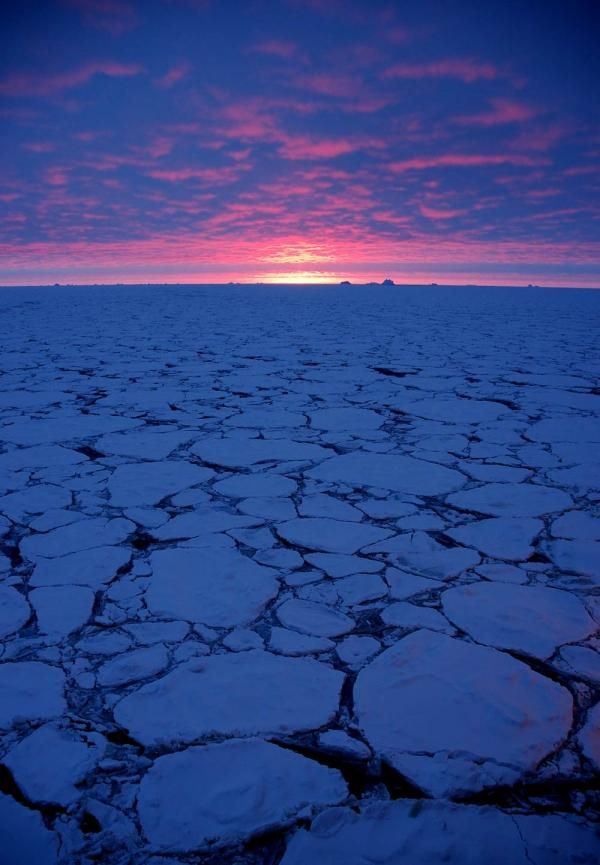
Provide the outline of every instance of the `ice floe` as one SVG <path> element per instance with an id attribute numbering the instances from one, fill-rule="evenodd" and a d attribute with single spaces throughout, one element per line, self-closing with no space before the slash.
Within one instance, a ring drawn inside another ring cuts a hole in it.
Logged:
<path id="1" fill-rule="evenodd" d="M 343 802 L 347 795 L 347 788 L 340 773 L 290 751 L 259 739 L 247 739 L 190 748 L 178 753 L 159 757 L 141 781 L 138 808 L 143 831 L 153 845 L 161 849 L 177 852 L 187 852 L 208 849 L 238 842 L 277 827 L 288 825 L 300 814 L 306 818 L 312 809 Z"/>
<path id="2" fill-rule="evenodd" d="M 550 657 L 559 645 L 583 640 L 598 631 L 598 624 L 591 618 L 581 601 L 572 594 L 541 586 L 525 586 L 499 582 L 481 582 L 448 589 L 442 596 L 443 609 L 448 618 L 479 642 L 499 648 L 513 650 L 544 659 Z"/>
<path id="3" fill-rule="evenodd" d="M 118 702 L 114 711 L 116 721 L 130 732 L 132 736 L 147 745 L 164 745 L 190 742 L 209 735 L 230 736 L 278 734 L 318 728 L 328 723 L 337 711 L 344 674 L 312 659 L 283 657 L 258 650 L 246 652 L 211 656 L 194 662 L 138 689 Z"/>
<path id="4" fill-rule="evenodd" d="M 317 862 L 329 865 L 368 865 L 375 861 L 380 865 L 395 865 L 404 861 L 415 865 L 431 865 L 438 862 L 450 865 L 479 865 L 484 861 L 490 865 L 574 865 L 595 865 L 598 861 L 598 832 L 562 815 L 545 817 L 513 815 L 496 809 L 420 800 L 404 800 L 370 804 L 358 813 L 348 808 L 335 808 L 326 811 L 315 820 L 309 830 L 300 830 L 292 839 L 280 865 L 304 865 Z"/>
<path id="5" fill-rule="evenodd" d="M 0 690 L 3 696 L 0 705 L 0 728 L 8 728 L 16 723 L 39 721 L 60 716 L 67 709 L 64 696 L 65 676 L 62 669 L 36 661 L 0 663 Z"/>
<path id="6" fill-rule="evenodd" d="M 194 550 L 160 550 L 152 555 L 152 573 L 145 595 L 146 604 L 155 615 L 202 623 L 211 627 L 231 627 L 248 623 L 255 620 L 267 603 L 277 595 L 279 584 L 272 570 L 259 565 L 235 551 L 227 549 L 215 549 L 211 546 Z"/>
<path id="7" fill-rule="evenodd" d="M 482 789 L 492 784 L 515 781 L 515 773 L 532 769 L 567 737 L 572 721 L 572 699 L 568 690 L 532 670 L 524 664 L 496 650 L 471 644 L 423 629 L 406 637 L 380 655 L 359 673 L 354 690 L 355 706 L 360 725 L 369 744 L 399 771 L 429 793 L 438 795 Z"/>

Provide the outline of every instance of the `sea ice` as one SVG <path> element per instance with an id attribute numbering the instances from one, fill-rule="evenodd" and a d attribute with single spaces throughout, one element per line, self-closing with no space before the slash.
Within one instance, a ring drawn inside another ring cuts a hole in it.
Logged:
<path id="1" fill-rule="evenodd" d="M 383 570 L 385 563 L 359 556 L 329 554 L 327 553 L 312 553 L 305 556 L 306 561 L 318 568 L 322 569 L 325 573 L 335 579 L 359 573 L 372 572 L 377 572 Z"/>
<path id="2" fill-rule="evenodd" d="M 62 715 L 66 708 L 64 696 L 65 675 L 59 668 L 35 661 L 0 663 L 0 690 L 2 697 L 0 704 L 0 728 L 7 728 L 17 723 L 39 721 L 56 717 Z"/>
<path id="3" fill-rule="evenodd" d="M 17 631 L 29 620 L 31 613 L 29 605 L 23 595 L 14 588 L 10 586 L 0 585 L 0 639 L 1 639 Z"/>
<path id="4" fill-rule="evenodd" d="M 453 632 L 446 618 L 438 611 L 430 607 L 420 606 L 406 602 L 399 602 L 387 606 L 381 613 L 382 621 L 388 626 L 406 629 L 426 628 L 434 631 Z"/>
<path id="5" fill-rule="evenodd" d="M 316 460 L 329 456 L 329 451 L 317 445 L 310 444 L 282 439 L 268 440 L 240 440 L 236 438 L 202 439 L 190 449 L 192 453 L 200 457 L 205 463 L 230 468 L 246 468 L 261 463 L 288 460 L 297 460 L 311 463 Z"/>
<path id="6" fill-rule="evenodd" d="M 462 510 L 471 511 L 502 517 L 534 517 L 562 511 L 572 506 L 572 498 L 562 490 L 537 484 L 523 483 L 519 484 L 499 483 L 490 483 L 485 485 L 462 491 L 448 496 L 448 503 Z"/>
<path id="7" fill-rule="evenodd" d="M 589 711 L 585 724 L 579 733 L 578 739 L 583 752 L 588 759 L 593 763 L 596 770 L 600 770 L 600 703 L 598 703 Z"/>
<path id="8" fill-rule="evenodd" d="M 298 518 L 278 525 L 276 530 L 278 535 L 288 543 L 309 549 L 332 553 L 351 554 L 392 534 L 387 530 L 368 525 L 345 522 L 337 519 L 317 518 Z"/>
<path id="9" fill-rule="evenodd" d="M 480 563 L 480 556 L 473 550 L 460 547 L 446 547 L 424 532 L 415 530 L 415 532 L 402 534 L 374 544 L 364 549 L 365 553 L 384 553 L 397 565 L 404 569 L 416 571 L 425 576 L 445 580 L 449 579 Z"/>
<path id="10" fill-rule="evenodd" d="M 37 561 L 30 582 L 30 586 L 87 586 L 93 589 L 97 589 L 113 580 L 120 569 L 128 563 L 131 557 L 131 551 L 123 547 L 116 547 L 110 546 L 81 551 L 50 559 L 41 559 Z"/>
<path id="11" fill-rule="evenodd" d="M 599 470 L 597 292 L 452 288 L 305 288 L 173 286 L 1 289 L 2 393 L 0 415 L 0 750 L 6 795 L 0 795 L 0 865 L 178 864 L 189 860 L 316 865 L 479 864 L 600 865 L 592 774 L 599 767 L 600 585 Z M 493 803 L 487 808 L 450 802 L 466 795 Z M 407 782 L 430 798 L 405 800 Z"/>
<path id="12" fill-rule="evenodd" d="M 584 640 L 598 630 L 598 625 L 592 619 L 579 599 L 571 593 L 541 586 L 524 586 L 501 582 L 480 582 L 449 589 L 442 594 L 443 609 L 449 619 L 479 642 L 502 649 L 514 650 L 543 659 L 550 657 L 559 645 Z"/>
<path id="13" fill-rule="evenodd" d="M 185 744 L 207 736 L 232 736 L 273 735 L 320 728 L 329 722 L 337 711 L 344 675 L 327 665 L 311 659 L 285 657 L 258 650 L 212 656 L 192 662 L 190 666 L 173 671 L 123 698 L 114 709 L 115 720 L 145 745 Z"/>
<path id="14" fill-rule="evenodd" d="M 361 604 L 384 597 L 388 592 L 388 587 L 381 577 L 376 574 L 364 573 L 366 574 L 356 574 L 337 580 L 335 585 L 335 589 L 342 603 L 346 606 Z"/>
<path id="15" fill-rule="evenodd" d="M 39 483 L 31 485 L 20 491 L 11 493 L 0 498 L 0 512 L 19 522 L 26 521 L 30 515 L 44 514 L 47 510 L 68 507 L 72 502 L 72 496 L 71 492 L 58 486 Z"/>
<path id="16" fill-rule="evenodd" d="M 390 588 L 390 598 L 397 600 L 403 600 L 415 595 L 436 590 L 445 586 L 444 582 L 433 578 L 420 576 L 394 568 L 388 568 L 385 572 L 385 579 Z"/>
<path id="17" fill-rule="evenodd" d="M 574 820 L 561 816 L 541 816 L 515 815 L 493 808 L 459 805 L 443 801 L 401 799 L 393 802 L 377 802 L 364 806 L 358 813 L 348 808 L 335 808 L 324 811 L 312 824 L 310 830 L 303 829 L 294 835 L 280 865 L 306 865 L 310 863 L 326 863 L 330 865 L 397 865 L 404 862 L 413 865 L 432 865 L 439 862 L 449 865 L 508 865 L 598 865 L 598 837 L 593 828 L 586 828 Z"/>
<path id="18" fill-rule="evenodd" d="M 513 561 L 526 561 L 533 552 L 533 542 L 544 528 L 542 520 L 524 517 L 516 518 L 499 517 L 468 523 L 446 531 L 447 535 L 465 546 L 473 547 L 483 554 L 491 557 Z"/>
<path id="19" fill-rule="evenodd" d="M 147 606 L 156 616 L 202 623 L 211 627 L 232 627 L 249 623 L 255 620 L 267 603 L 277 595 L 279 585 L 273 571 L 232 550 L 209 547 L 197 550 L 171 549 L 157 551 L 151 556 L 152 574 L 145 596 Z"/>
<path id="20" fill-rule="evenodd" d="M 341 730 L 329 730 L 319 735 L 319 745 L 325 752 L 342 755 L 346 760 L 355 761 L 362 761 L 369 760 L 372 755 L 370 749 L 360 740 L 350 736 Z"/>
<path id="21" fill-rule="evenodd" d="M 139 645 L 151 645 L 157 643 L 182 643 L 189 632 L 190 626 L 187 622 L 179 621 L 150 621 L 146 622 L 140 622 L 127 625 L 124 628 Z"/>
<path id="22" fill-rule="evenodd" d="M 364 515 L 356 508 L 345 502 L 328 495 L 317 495 L 307 496 L 302 499 L 298 508 L 298 512 L 301 517 L 321 517 L 329 519 L 336 519 L 344 521 L 349 521 L 360 522 Z"/>
<path id="23" fill-rule="evenodd" d="M 277 614 L 278 618 L 283 625 L 306 634 L 322 637 L 333 637 L 342 635 L 352 630 L 354 626 L 354 620 L 345 614 L 326 605 L 305 600 L 292 599 L 284 602 L 278 609 Z"/>
<path id="24" fill-rule="evenodd" d="M 590 577 L 596 583 L 600 584 L 600 570 L 598 566 L 600 559 L 600 542 L 596 541 L 580 540 L 576 541 L 568 540 L 555 540 L 548 543 L 545 548 L 557 567 L 564 572 L 580 574 Z"/>
<path id="25" fill-rule="evenodd" d="M 61 639 L 78 630 L 88 621 L 92 611 L 95 597 L 94 591 L 88 587 L 72 585 L 62 586 L 44 586 L 33 589 L 29 594 L 29 599 L 35 611 L 40 632 Z"/>
<path id="26" fill-rule="evenodd" d="M 554 521 L 551 526 L 551 534 L 555 537 L 567 539 L 590 541 L 600 541 L 600 518 L 594 518 L 590 513 L 579 511 L 571 511 L 566 513 Z"/>
<path id="27" fill-rule="evenodd" d="M 164 645 L 155 645 L 147 648 L 142 648 L 112 657 L 100 667 L 97 678 L 99 685 L 106 687 L 117 687 L 155 676 L 163 671 L 168 666 L 169 657 Z"/>
<path id="28" fill-rule="evenodd" d="M 372 747 L 419 786 L 437 795 L 484 788 L 490 784 L 489 766 L 496 767 L 495 783 L 501 783 L 504 767 L 506 780 L 514 781 L 514 771 L 531 770 L 566 738 L 572 721 L 572 697 L 566 689 L 505 654 L 423 629 L 406 637 L 380 655 L 358 674 L 354 690 L 355 707 L 361 729 Z M 446 790 L 448 760 L 459 756 L 460 769 Z M 402 762 L 403 755 L 418 755 L 421 765 L 416 767 Z M 435 761 L 430 758 L 437 754 L 446 755 L 446 759 Z"/>
<path id="29" fill-rule="evenodd" d="M 135 530 L 135 525 L 127 519 L 111 519 L 95 518 L 80 521 L 55 529 L 44 534 L 36 534 L 26 537 L 20 545 L 20 551 L 24 557 L 34 561 L 41 557 L 49 558 L 60 557 L 73 553 L 94 548 L 117 545 Z"/>
<path id="30" fill-rule="evenodd" d="M 34 731 L 13 748 L 4 759 L 4 763 L 10 770 L 19 788 L 29 801 L 64 806 L 68 806 L 81 796 L 76 786 L 92 773 L 105 751 L 106 743 L 102 736 L 95 733 L 73 733 L 48 723 Z"/>
<path id="31" fill-rule="evenodd" d="M 555 664 L 560 669 L 572 675 L 600 684 L 600 652 L 588 646 L 562 646 L 559 657 Z"/>
<path id="32" fill-rule="evenodd" d="M 384 418 L 375 412 L 367 409 L 341 407 L 320 409 L 310 413 L 311 428 L 332 431 L 349 431 L 353 434 L 358 434 L 368 431 L 378 429 L 383 424 Z"/>
<path id="33" fill-rule="evenodd" d="M 307 476 L 320 480 L 350 484 L 356 488 L 371 487 L 379 487 L 383 489 L 420 495 L 440 495 L 460 488 L 465 482 L 464 476 L 453 470 L 432 462 L 428 462 L 399 454 L 377 454 L 361 452 L 356 452 L 333 457 L 307 472 Z"/>
<path id="34" fill-rule="evenodd" d="M 112 505 L 124 508 L 146 506 L 151 507 L 158 504 L 162 499 L 205 481 L 213 476 L 215 472 L 185 461 L 178 460 L 174 461 L 144 462 L 126 464 L 117 466 L 110 478 L 107 485 Z"/>
<path id="35" fill-rule="evenodd" d="M 142 780 L 138 802 L 138 810 L 144 833 L 155 847 L 174 852 L 189 852 L 233 844 L 269 830 L 290 824 L 301 812 L 304 817 L 313 809 L 342 802 L 347 796 L 347 788 L 340 773 L 290 751 L 256 738 L 189 748 L 176 754 L 159 757 Z"/>
<path id="36" fill-rule="evenodd" d="M 295 492 L 297 485 L 295 481 L 279 474 L 262 472 L 256 473 L 233 475 L 214 484 L 212 489 L 221 495 L 233 498 L 268 497 L 288 496 Z"/>
<path id="37" fill-rule="evenodd" d="M 378 641 L 372 637 L 367 635 L 350 635 L 338 643 L 336 650 L 337 654 L 341 661 L 352 666 L 361 666 L 370 658 L 379 651 L 380 645 Z"/>
<path id="38" fill-rule="evenodd" d="M 336 645 L 333 641 L 327 638 L 303 634 L 286 628 L 276 627 L 272 627 L 269 643 L 270 651 L 293 656 L 320 653 L 331 649 Z"/>

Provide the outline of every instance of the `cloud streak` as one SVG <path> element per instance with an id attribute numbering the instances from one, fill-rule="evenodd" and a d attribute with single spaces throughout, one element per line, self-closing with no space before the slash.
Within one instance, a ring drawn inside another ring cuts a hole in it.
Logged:
<path id="1" fill-rule="evenodd" d="M 520 124 L 528 121 L 537 116 L 539 112 L 530 106 L 512 100 L 501 98 L 491 99 L 492 108 L 488 111 L 456 117 L 454 122 L 461 125 L 469 126 L 490 127 L 508 124 Z"/>
<path id="2" fill-rule="evenodd" d="M 416 157 L 389 163 L 388 167 L 391 172 L 399 173 L 451 167 L 466 168 L 475 168 L 506 165 L 530 167 L 549 164 L 549 160 L 542 158 L 537 158 L 519 154 L 453 154 L 422 157 Z"/>
<path id="3" fill-rule="evenodd" d="M 385 79 L 393 79 L 416 80 L 446 78 L 459 80 L 465 83 L 473 83 L 480 80 L 490 81 L 499 77 L 499 71 L 492 63 L 460 58 L 449 58 L 421 63 L 397 63 L 387 68 L 381 76 Z"/>
<path id="4" fill-rule="evenodd" d="M 160 89 L 169 89 L 179 82 L 188 77 L 191 71 L 191 64 L 183 62 L 173 66 L 162 76 L 156 79 L 155 82 L 156 86 Z"/>
<path id="5" fill-rule="evenodd" d="M 124 78 L 136 76 L 143 72 L 143 67 L 135 63 L 123 63 L 108 61 L 94 61 L 65 72 L 45 75 L 39 73 L 25 72 L 17 72 L 0 81 L 0 95 L 15 99 L 26 97 L 45 97 L 85 85 L 93 78 L 99 75 L 114 78 Z"/>

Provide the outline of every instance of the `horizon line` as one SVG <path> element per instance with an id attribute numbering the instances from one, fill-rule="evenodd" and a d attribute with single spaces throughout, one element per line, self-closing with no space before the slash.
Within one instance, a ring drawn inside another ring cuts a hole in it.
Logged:
<path id="1" fill-rule="evenodd" d="M 414 287 L 429 288 L 433 287 L 446 288 L 471 288 L 558 289 L 588 291 L 600 290 L 600 284 L 586 286 L 540 283 L 509 283 L 505 284 L 479 283 L 408 282 L 395 282 L 387 283 L 383 281 L 354 282 L 345 280 L 316 282 L 283 282 L 261 281 L 248 282 L 242 281 L 180 282 L 163 281 L 151 282 L 72 282 L 5 284 L 0 282 L 0 289 L 55 288 L 67 288 L 153 287 L 166 286 L 214 287 L 218 286 L 227 287 L 237 286 L 256 287 L 322 287 L 326 286 L 339 287 L 365 287 L 410 288 Z"/>

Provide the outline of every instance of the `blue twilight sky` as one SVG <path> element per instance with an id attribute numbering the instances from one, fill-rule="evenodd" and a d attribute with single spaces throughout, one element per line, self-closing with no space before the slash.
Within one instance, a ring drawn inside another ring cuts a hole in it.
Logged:
<path id="1" fill-rule="evenodd" d="M 20 0 L 2 9 L 0 65 L 0 283 L 183 281 L 363 281 L 390 275 L 398 281 L 600 285 L 600 124 L 600 4 L 594 0 L 472 0 L 401 2 L 338 0 L 55 0 L 51 2 Z"/>

